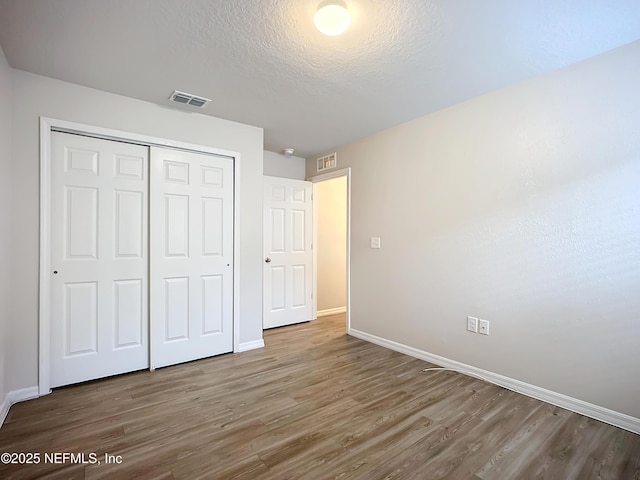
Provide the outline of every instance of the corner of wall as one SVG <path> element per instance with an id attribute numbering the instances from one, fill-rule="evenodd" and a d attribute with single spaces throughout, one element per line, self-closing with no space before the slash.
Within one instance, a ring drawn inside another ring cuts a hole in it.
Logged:
<path id="1" fill-rule="evenodd" d="M 25 401 L 37 398 L 39 395 L 39 391 L 37 386 L 31 387 L 9 392 L 5 396 L 3 401 L 0 405 L 0 428 L 1 428 L 8 415 L 11 406 L 19 402 Z"/>
<path id="2" fill-rule="evenodd" d="M 0 232 L 10 232 L 11 212 L 10 208 L 12 183 L 11 171 L 12 145 L 12 134 L 11 130 L 13 109 L 12 95 L 13 85 L 13 73 L 5 57 L 4 52 L 0 46 L 0 167 L 3 173 L 0 177 Z M 6 355 L 8 342 L 7 337 L 9 310 L 8 302 L 11 296 L 7 293 L 11 273 L 9 268 L 10 258 L 7 252 L 11 251 L 10 244 L 12 239 L 6 234 L 0 236 L 0 427 L 8 412 L 10 405 L 10 399 L 7 390 L 6 374 L 7 366 Z"/>
<path id="3" fill-rule="evenodd" d="M 263 175 L 300 180 L 305 180 L 305 159 L 297 156 L 291 156 L 287 157 L 282 154 L 266 150 L 263 151 Z"/>
<path id="4" fill-rule="evenodd" d="M 1 428 L 9 412 L 10 406 L 8 395 L 4 395 L 4 397 L 2 403 L 0 403 L 0 428 Z"/>

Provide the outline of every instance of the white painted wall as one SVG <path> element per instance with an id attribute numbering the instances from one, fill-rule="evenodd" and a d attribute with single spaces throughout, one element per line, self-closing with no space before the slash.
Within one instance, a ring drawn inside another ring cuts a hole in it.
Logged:
<path id="1" fill-rule="evenodd" d="M 341 167 L 352 166 L 352 255 L 351 326 L 355 329 L 554 391 L 640 419 L 640 107 L 640 42 L 636 42 L 572 66 L 475 99 L 379 133 L 338 149 Z M 466 315 L 477 316 L 491 321 L 490 337 L 465 332 Z M 382 249 L 369 249 L 369 236 L 381 235 Z M 308 175 L 316 170 L 312 159 L 306 163 Z"/>
<path id="2" fill-rule="evenodd" d="M 9 391 L 37 385 L 38 343 L 39 170 L 39 115 L 64 120 L 241 152 L 240 249 L 240 342 L 245 343 L 262 339 L 262 227 L 262 204 L 255 192 L 262 191 L 263 161 L 263 140 L 262 129 L 188 112 L 172 109 L 15 70 L 14 75 L 15 109 L 13 132 L 15 149 L 12 165 L 11 181 L 14 186 L 14 206 L 11 232 L 14 243 L 11 293 L 13 326 L 12 339 L 7 349 L 7 380 Z"/>
<path id="3" fill-rule="evenodd" d="M 339 177 L 333 179 L 317 183 L 314 199 L 316 203 L 317 221 L 317 307 L 320 311 L 346 307 L 346 242 L 347 234 L 346 230 L 347 196 L 347 177 Z"/>
<path id="4" fill-rule="evenodd" d="M 5 379 L 5 359 L 8 343 L 6 333 L 9 322 L 9 310 L 8 306 L 10 285 L 9 265 L 11 256 L 11 193 L 12 187 L 11 168 L 12 150 L 11 146 L 12 78 L 12 71 L 7 62 L 3 51 L 0 46 L 0 173 L 0 224 L 0 424 L 2 420 L 2 406 L 8 392 Z"/>
<path id="5" fill-rule="evenodd" d="M 305 159 L 303 158 L 294 156 L 286 157 L 282 154 L 265 150 L 264 153 L 263 166 L 264 175 L 285 178 L 301 180 L 305 180 Z"/>

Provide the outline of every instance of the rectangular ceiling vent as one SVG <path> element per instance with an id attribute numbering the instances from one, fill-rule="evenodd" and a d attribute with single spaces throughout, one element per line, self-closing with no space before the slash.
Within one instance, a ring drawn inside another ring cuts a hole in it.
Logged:
<path id="1" fill-rule="evenodd" d="M 329 169 L 335 168 L 337 165 L 337 153 L 335 152 L 324 156 L 317 159 L 317 170 L 318 172 Z"/>
<path id="2" fill-rule="evenodd" d="M 178 103 L 190 105 L 195 107 L 202 108 L 212 100 L 202 97 L 198 97 L 198 96 L 176 90 L 170 97 L 170 100 Z"/>

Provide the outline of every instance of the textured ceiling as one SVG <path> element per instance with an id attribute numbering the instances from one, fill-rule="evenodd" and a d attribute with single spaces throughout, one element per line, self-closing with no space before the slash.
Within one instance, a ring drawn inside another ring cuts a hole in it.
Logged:
<path id="1" fill-rule="evenodd" d="M 265 128 L 265 149 L 276 151 L 292 146 L 300 157 L 315 154 L 400 123 L 640 39 L 640 0 L 345 0 L 352 14 L 351 27 L 341 37 L 326 37 L 314 29 L 312 19 L 320 0 L 0 0 L 0 43 L 12 67 L 75 83 L 164 105 L 174 88 L 213 99 L 201 113 Z"/>

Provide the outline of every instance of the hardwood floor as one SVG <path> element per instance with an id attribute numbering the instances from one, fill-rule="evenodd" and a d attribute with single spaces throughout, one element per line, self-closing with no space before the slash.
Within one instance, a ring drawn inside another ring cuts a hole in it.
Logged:
<path id="1" fill-rule="evenodd" d="M 238 354 L 231 354 L 149 372 L 140 372 L 60 389 L 45 397 L 13 406 L 0 432 L 0 452 L 38 452 L 41 456 L 39 465 L 0 465 L 0 478 L 93 479 L 406 479 L 506 480 L 511 479 L 640 479 L 640 436 L 455 372 L 420 372 L 430 364 L 345 335 L 343 314 L 312 322 L 265 332 L 266 348 Z M 68 458 L 44 458 L 53 452 L 84 453 L 86 462 L 94 452 L 101 464 L 75 464 Z M 121 457 L 121 463 L 105 463 L 104 453 Z"/>

